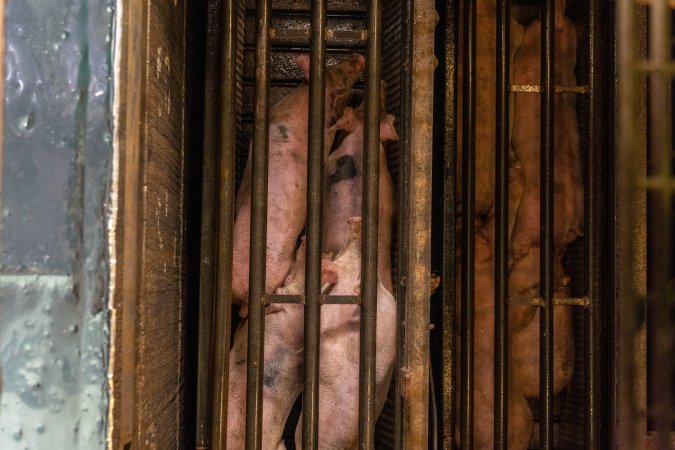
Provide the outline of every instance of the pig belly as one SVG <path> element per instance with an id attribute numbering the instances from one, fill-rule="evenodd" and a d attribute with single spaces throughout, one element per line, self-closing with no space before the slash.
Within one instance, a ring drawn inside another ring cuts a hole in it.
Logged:
<path id="1" fill-rule="evenodd" d="M 286 421 L 294 402 L 302 391 L 303 333 L 303 307 L 299 305 L 276 305 L 275 312 L 265 315 L 265 330 L 263 388 L 262 450 L 285 449 L 282 436 Z M 244 319 L 236 331 L 232 350 L 230 354 L 227 441 L 227 448 L 236 450 L 245 448 L 245 430 L 247 359 L 247 342 L 248 320 Z"/>
<path id="2" fill-rule="evenodd" d="M 331 450 L 358 449 L 359 363 L 360 307 L 352 305 L 326 305 L 322 310 L 319 400 L 319 444 L 317 448 Z M 375 412 L 378 418 L 384 405 L 392 376 L 395 354 L 395 324 L 396 304 L 390 293 L 383 293 L 379 287 L 376 332 L 376 389 Z M 301 449 L 302 421 L 300 420 L 296 432 L 296 446 Z"/>

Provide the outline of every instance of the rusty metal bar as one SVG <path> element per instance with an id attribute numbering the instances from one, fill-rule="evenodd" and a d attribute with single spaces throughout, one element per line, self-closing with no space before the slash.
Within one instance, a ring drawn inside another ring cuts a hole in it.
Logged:
<path id="1" fill-rule="evenodd" d="M 359 385 L 359 447 L 363 450 L 374 449 L 375 407 L 375 381 L 377 286 L 378 281 L 377 262 L 379 171 L 379 148 L 380 144 L 379 127 L 380 105 L 381 52 L 382 5 L 380 0 L 370 0 L 367 16 L 368 38 L 366 49 L 365 100 L 363 166 L 363 215 L 361 265 L 361 299 Z"/>
<path id="2" fill-rule="evenodd" d="M 644 448 L 644 436 L 647 432 L 643 408 L 647 405 L 639 398 L 643 394 L 644 380 L 640 379 L 640 369 L 637 360 L 644 314 L 642 302 L 636 297 L 636 289 L 640 289 L 644 280 L 634 272 L 642 270 L 634 262 L 644 263 L 640 255 L 634 254 L 641 249 L 634 228 L 640 228 L 644 233 L 644 224 L 639 214 L 646 213 L 644 201 L 636 196 L 636 182 L 638 175 L 643 176 L 644 163 L 639 160 L 644 156 L 643 139 L 638 133 L 643 125 L 643 118 L 638 112 L 643 106 L 643 84 L 636 75 L 634 64 L 643 47 L 639 33 L 645 25 L 644 18 L 636 15 L 635 6 L 632 0 L 617 0 L 618 103 L 616 108 L 618 117 L 617 136 L 617 167 L 618 251 L 618 312 L 615 316 L 618 321 L 618 363 L 614 371 L 618 381 L 615 391 L 617 396 L 616 439 L 616 448 Z"/>
<path id="3" fill-rule="evenodd" d="M 269 69 L 270 47 L 269 42 L 270 8 L 270 0 L 256 0 L 256 22 L 254 124 L 252 144 L 252 195 L 250 241 L 249 300 L 249 318 L 247 360 L 246 437 L 246 449 L 260 450 L 262 443 L 262 391 L 264 332 L 264 308 L 266 279 L 267 203 L 268 177 L 269 98 Z"/>
<path id="4" fill-rule="evenodd" d="M 589 94 L 590 87 L 586 85 L 568 86 L 559 85 L 555 85 L 554 88 L 555 93 L 564 93 L 585 94 Z M 509 86 L 509 91 L 513 93 L 541 93 L 542 91 L 541 85 L 523 84 L 517 84 Z"/>
<path id="5" fill-rule="evenodd" d="M 311 12 L 311 34 L 309 96 L 307 183 L 307 224 L 306 229 L 307 243 L 305 281 L 304 338 L 303 403 L 302 426 L 302 449 L 318 449 L 319 364 L 320 350 L 319 343 L 320 337 L 321 257 L 322 206 L 324 150 L 325 88 L 325 69 L 326 57 L 325 44 L 327 0 L 313 0 Z"/>
<path id="6" fill-rule="evenodd" d="M 220 113 L 216 115 L 220 124 L 218 170 L 217 185 L 218 189 L 216 263 L 214 353 L 211 431 L 211 445 L 217 449 L 224 448 L 227 432 L 227 412 L 228 398 L 231 301 L 233 228 L 234 212 L 234 189 L 236 146 L 236 94 L 237 12 L 238 0 L 225 0 L 222 5 L 213 12 L 215 23 L 221 22 L 221 33 L 214 33 L 214 39 L 223 41 L 220 53 L 219 85 Z"/>
<path id="7" fill-rule="evenodd" d="M 673 325 L 673 284 L 671 280 L 673 264 L 672 243 L 673 230 L 672 215 L 672 191 L 664 186 L 649 190 L 649 232 L 658 237 L 658 244 L 650 247 L 651 252 L 648 269 L 649 282 L 648 305 L 650 319 L 653 357 L 648 369 L 651 403 L 648 413 L 653 420 L 656 432 L 656 449 L 671 449 L 673 442 L 671 436 L 674 416 L 672 408 L 673 398 L 673 361 L 675 333 Z M 671 74 L 654 71 L 649 73 L 649 99 L 650 161 L 651 171 L 661 178 L 673 180 L 671 173 L 673 153 L 671 122 L 672 117 Z M 653 0 L 650 6 L 649 29 L 650 60 L 657 66 L 672 62 L 671 26 L 672 14 L 665 0 Z"/>
<path id="8" fill-rule="evenodd" d="M 476 0 L 466 0 L 463 7 L 463 81 L 464 85 L 462 130 L 462 214 L 461 223 L 462 227 L 461 240 L 461 358 L 460 421 L 461 445 L 462 450 L 473 449 L 474 373 L 474 295 L 475 273 L 474 259 L 475 253 L 475 150 L 476 140 L 475 136 L 476 98 Z"/>
<path id="9" fill-rule="evenodd" d="M 519 305 L 543 307 L 545 306 L 545 299 L 541 297 L 509 297 L 508 302 L 508 306 Z M 556 306 L 560 305 L 575 306 L 580 306 L 585 307 L 589 306 L 589 297 L 553 297 L 553 304 Z"/>
<path id="10" fill-rule="evenodd" d="M 411 138 L 412 128 L 411 123 L 412 85 L 412 20 L 401 20 L 401 27 L 400 112 L 400 161 L 399 196 L 398 265 L 398 274 L 408 274 L 408 256 L 410 252 L 410 242 L 408 230 L 409 223 L 404 218 L 403 211 L 410 211 L 410 188 L 411 182 L 408 176 L 410 172 L 411 148 Z M 396 321 L 397 325 L 396 336 L 396 359 L 394 380 L 395 402 L 394 433 L 394 450 L 402 450 L 404 438 L 404 423 L 407 405 L 404 401 L 403 394 L 403 387 L 406 380 L 406 332 L 405 328 L 406 306 L 408 284 L 405 276 L 400 276 L 398 282 L 395 286 L 395 294 L 397 301 Z M 401 2 L 402 17 L 412 17 L 412 2 Z"/>
<path id="11" fill-rule="evenodd" d="M 216 273 L 217 211 L 218 135 L 220 127 L 220 93 L 219 66 L 222 37 L 221 16 L 222 0 L 208 0 L 207 5 L 207 19 L 204 92 L 204 109 L 201 212 L 200 238 L 198 345 L 197 366 L 196 430 L 195 443 L 196 448 L 209 448 L 212 435 L 211 431 L 213 411 L 211 404 L 213 397 L 211 389 L 214 384 L 212 368 L 214 360 L 215 294 Z"/>
<path id="12" fill-rule="evenodd" d="M 540 197 L 540 295 L 544 300 L 545 306 L 540 313 L 540 447 L 546 450 L 553 450 L 553 325 L 554 305 L 553 301 L 554 281 L 554 262 L 555 254 L 553 234 L 554 230 L 554 207 L 553 203 L 554 191 L 554 95 L 554 2 L 542 2 L 541 61 L 541 84 L 542 88 L 540 124 L 541 129 L 540 184 L 541 188 Z"/>
<path id="13" fill-rule="evenodd" d="M 584 220 L 588 242 L 585 254 L 585 263 L 588 273 L 587 287 L 588 307 L 585 316 L 584 362 L 585 370 L 585 391 L 587 426 L 585 434 L 585 449 L 596 450 L 601 447 L 600 426 L 600 395 L 601 365 L 600 361 L 601 299 L 601 279 L 600 270 L 601 246 L 600 237 L 602 198 L 602 190 L 600 170 L 603 148 L 602 129 L 605 121 L 601 113 L 601 98 L 602 69 L 598 63 L 601 59 L 600 34 L 601 21 L 599 0 L 589 0 L 587 13 L 588 21 L 587 48 L 588 58 L 587 62 L 588 72 L 588 112 L 586 132 L 587 136 L 588 162 L 586 166 L 586 192 L 584 204 Z"/>
<path id="14" fill-rule="evenodd" d="M 409 152 L 410 161 L 409 170 L 406 175 L 410 184 L 408 213 L 405 218 L 409 242 L 409 251 L 407 255 L 407 270 L 404 276 L 407 281 L 405 322 L 406 326 L 405 346 L 406 350 L 404 390 L 405 394 L 404 417 L 404 448 L 409 449 L 429 448 L 429 334 L 430 306 L 429 302 L 431 249 L 430 240 L 431 202 L 425 201 L 431 198 L 432 153 L 433 143 L 433 75 L 435 63 L 434 48 L 435 11 L 433 0 L 421 0 L 413 2 L 412 20 L 412 59 L 411 84 L 414 91 L 410 105 L 410 148 L 403 150 Z"/>
<path id="15" fill-rule="evenodd" d="M 443 274 L 442 293 L 443 308 L 442 347 L 442 372 L 443 388 L 442 411 L 443 418 L 442 445 L 443 450 L 455 450 L 456 438 L 455 440 L 457 375 L 456 348 L 456 224 L 455 207 L 457 203 L 456 176 L 457 172 L 457 86 L 458 32 L 457 27 L 458 1 L 446 2 L 445 53 L 445 116 L 444 121 L 445 129 L 444 156 L 443 245 L 442 270 Z"/>
<path id="16" fill-rule="evenodd" d="M 510 0 L 499 0 L 497 4 L 496 24 L 497 32 L 496 51 L 497 55 L 496 100 L 496 127 L 495 158 L 496 164 L 495 179 L 495 281 L 494 302 L 495 306 L 494 327 L 494 442 L 495 448 L 506 450 L 508 445 L 508 315 L 509 243 L 508 239 L 509 197 L 509 80 L 510 32 Z"/>

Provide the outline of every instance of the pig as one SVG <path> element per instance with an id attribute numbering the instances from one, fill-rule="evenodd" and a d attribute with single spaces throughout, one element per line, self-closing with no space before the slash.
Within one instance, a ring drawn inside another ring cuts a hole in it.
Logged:
<path id="1" fill-rule="evenodd" d="M 296 57 L 296 62 L 304 73 L 305 81 L 271 108 L 269 115 L 269 148 L 266 274 L 266 292 L 271 293 L 282 284 L 292 265 L 297 239 L 304 226 L 306 217 L 306 174 L 308 143 L 308 103 L 309 89 L 307 83 L 309 78 L 310 62 L 307 54 Z M 242 305 L 240 316 L 245 317 L 247 313 L 249 266 L 251 195 L 251 155 L 249 155 L 241 186 L 236 198 L 233 238 L 233 260 L 232 291 L 233 303 Z M 325 142 L 324 151 L 328 152 L 332 145 L 335 133 L 331 125 L 341 116 L 352 86 L 364 69 L 365 61 L 362 55 L 354 54 L 336 64 L 326 68 Z"/>
<path id="2" fill-rule="evenodd" d="M 347 106 L 343 115 L 333 127 L 346 133 L 339 146 L 326 160 L 324 182 L 324 208 L 323 235 L 324 251 L 335 254 L 346 245 L 351 234 L 347 219 L 362 214 L 363 158 L 363 111 L 362 107 L 355 110 Z M 399 137 L 394 126 L 395 118 L 392 114 L 385 114 L 380 123 L 379 180 L 378 231 L 378 273 L 385 288 L 391 292 L 393 288 L 391 276 L 391 230 L 394 211 L 394 192 L 392 179 L 388 169 L 384 144 L 388 141 L 398 141 Z M 384 83 L 381 98 L 384 105 Z"/>
<path id="3" fill-rule="evenodd" d="M 282 436 L 286 421 L 292 407 L 303 388 L 302 375 L 304 338 L 304 307 L 299 304 L 272 304 L 266 307 L 265 316 L 263 391 L 263 413 L 262 426 L 264 431 L 262 446 L 263 450 L 280 450 L 285 448 Z M 227 449 L 243 449 L 245 444 L 245 419 L 247 340 L 248 321 L 245 317 L 236 331 L 230 357 L 229 375 L 228 420 Z M 281 287 L 276 290 L 276 294 L 289 295 L 304 295 L 305 283 L 306 242 L 303 236 L 292 268 Z M 322 285 L 330 282 L 334 277 L 326 278 L 328 271 L 322 270 Z M 322 264 L 327 265 L 328 260 L 324 260 Z"/>
<path id="4" fill-rule="evenodd" d="M 569 93 L 555 94 L 554 107 L 554 177 L 554 240 L 557 253 L 561 256 L 569 243 L 582 234 L 583 206 L 583 186 L 581 180 L 578 125 L 576 115 L 576 95 Z M 531 126 L 540 122 L 541 95 L 530 93 L 516 93 L 514 101 L 514 124 L 512 140 L 513 149 L 522 164 L 523 192 L 516 215 L 511 241 L 511 270 L 519 270 L 514 265 L 527 256 L 532 247 L 538 247 L 540 239 L 539 221 L 540 205 L 540 126 Z M 555 27 L 554 32 L 555 48 L 554 75 L 556 85 L 571 86 L 577 85 L 574 70 L 576 58 L 576 27 L 564 14 L 565 1 L 555 2 Z M 525 31 L 523 41 L 514 58 L 514 84 L 539 84 L 541 70 L 540 53 L 541 43 L 541 22 L 538 18 L 530 24 Z"/>
<path id="5" fill-rule="evenodd" d="M 476 113 L 475 122 L 476 126 L 475 143 L 476 166 L 475 181 L 475 214 L 479 216 L 490 216 L 494 214 L 495 179 L 496 97 L 497 56 L 496 39 L 497 34 L 496 23 L 496 0 L 479 0 L 476 5 L 476 81 Z M 522 39 L 523 27 L 511 17 L 510 22 L 510 56 L 511 60 Z M 457 141 L 458 161 L 461 161 L 462 147 L 462 126 L 457 126 Z M 457 71 L 458 81 L 457 92 L 462 93 L 464 83 L 462 70 L 459 66 Z M 461 43 L 462 30 L 459 30 L 458 62 L 463 63 L 463 47 Z M 457 105 L 457 116 L 462 117 L 464 104 L 460 100 Z M 461 164 L 458 164 L 458 175 L 461 179 Z M 457 185 L 461 190 L 461 181 Z M 461 9 L 464 2 L 459 2 Z M 461 208 L 461 201 L 456 205 Z M 513 108 L 513 101 L 509 104 Z"/>
<path id="6" fill-rule="evenodd" d="M 302 390 L 303 336 L 303 306 L 298 304 L 274 304 L 267 306 L 265 317 L 263 391 L 263 437 L 262 450 L 285 450 L 282 435 L 287 418 L 293 404 Z M 229 378 L 227 428 L 227 449 L 237 450 L 245 448 L 245 421 L 246 399 L 248 318 L 244 318 L 236 330 L 229 360 Z M 297 251 L 293 267 L 286 278 L 284 285 L 276 290 L 277 294 L 304 294 L 305 253 L 306 249 L 304 238 Z"/>
<path id="7" fill-rule="evenodd" d="M 360 307 L 356 305 L 323 305 L 321 317 L 318 442 L 318 449 L 356 449 L 358 445 L 359 360 L 360 320 Z M 376 416 L 380 414 L 384 404 L 393 372 L 396 336 L 396 301 L 378 278 L 377 294 L 376 351 Z M 325 261 L 322 270 L 324 281 L 333 285 L 330 295 L 356 295 L 360 294 L 361 244 L 361 220 L 359 216 L 348 220 L 350 235 L 345 246 L 332 261 Z M 296 432 L 296 445 L 301 449 L 302 423 L 300 419 Z"/>
<path id="8" fill-rule="evenodd" d="M 494 448 L 494 307 L 494 258 L 492 247 L 494 229 L 489 226 L 482 226 L 477 229 L 475 240 L 474 352 L 474 448 Z M 518 330 L 511 328 L 511 310 L 526 307 L 510 305 L 509 310 L 508 410 L 508 448 L 512 450 L 527 449 L 533 432 L 533 416 L 529 406 L 528 398 L 539 398 L 539 330 L 538 309 L 533 311 L 526 326 Z M 554 306 L 554 392 L 558 392 L 571 380 L 574 356 L 571 307 L 567 306 Z M 527 292 L 510 296 L 538 296 L 538 285 L 529 287 Z M 563 282 L 553 295 L 557 297 L 569 296 Z M 459 294 L 456 302 L 458 323 L 460 323 L 461 306 Z M 538 283 L 538 265 L 532 269 L 536 276 L 528 278 Z M 461 338 L 458 334 L 458 348 L 461 348 Z M 457 289 L 458 295 L 461 287 L 458 281 Z"/>

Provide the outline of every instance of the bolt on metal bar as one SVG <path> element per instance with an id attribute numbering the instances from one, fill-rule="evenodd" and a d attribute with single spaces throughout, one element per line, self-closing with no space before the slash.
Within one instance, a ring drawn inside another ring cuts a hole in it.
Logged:
<path id="1" fill-rule="evenodd" d="M 474 375 L 474 296 L 475 274 L 474 260 L 475 254 L 475 227 L 474 223 L 475 209 L 475 164 L 476 126 L 475 122 L 476 112 L 476 0 L 467 0 L 463 6 L 463 81 L 464 85 L 462 130 L 462 192 L 461 275 L 461 357 L 460 418 L 461 450 L 473 449 Z"/>
<path id="2" fill-rule="evenodd" d="M 249 298 L 249 318 L 247 360 L 246 429 L 246 449 L 260 450 L 262 443 L 262 389 L 264 334 L 264 304 L 266 281 L 267 201 L 268 182 L 269 92 L 269 69 L 270 47 L 269 43 L 270 7 L 270 0 L 256 0 L 256 22 L 254 124 L 252 147 L 252 195 L 250 241 Z"/>
<path id="3" fill-rule="evenodd" d="M 195 447 L 200 448 L 210 447 L 213 408 L 211 404 L 212 396 L 211 387 L 215 384 L 212 375 L 213 354 L 215 349 L 213 344 L 215 300 L 216 266 L 217 262 L 216 251 L 217 191 L 217 163 L 219 123 L 220 95 L 218 74 L 222 39 L 222 30 L 219 12 L 222 8 L 222 0 L 209 0 L 206 7 L 215 14 L 207 14 L 207 50 L 205 55 L 204 108 L 203 142 L 202 153 L 202 184 L 200 238 L 198 337 L 197 372 L 197 392 L 195 418 L 196 426 Z"/>
<path id="4" fill-rule="evenodd" d="M 366 68 L 363 167 L 363 213 L 361 265 L 361 297 L 359 386 L 359 448 L 365 450 L 374 449 L 375 407 L 375 380 L 377 289 L 378 278 L 377 269 L 377 262 L 379 171 L 379 148 L 380 144 L 379 127 L 380 105 L 381 51 L 382 6 L 380 0 L 370 0 L 367 17 L 368 37 L 366 49 Z"/>
<path id="5" fill-rule="evenodd" d="M 304 336 L 303 403 L 302 426 L 302 449 L 318 449 L 319 368 L 320 352 L 321 275 L 322 219 L 324 144 L 325 94 L 325 75 L 326 54 L 325 47 L 327 0 L 316 0 L 312 2 L 311 17 L 309 103 L 307 185 L 307 222 L 306 231 L 307 241 L 305 280 Z"/>
<path id="6" fill-rule="evenodd" d="M 553 450 L 553 323 L 554 305 L 553 301 L 554 279 L 553 265 L 555 256 L 553 235 L 554 219 L 554 108 L 554 5 L 550 2 L 542 2 L 541 63 L 541 84 L 542 88 L 540 124 L 541 129 L 540 184 L 541 188 L 540 197 L 541 204 L 540 211 L 540 253 L 540 294 L 545 304 L 540 314 L 540 444 L 544 450 Z"/>
<path id="7" fill-rule="evenodd" d="M 648 307 L 653 338 L 652 349 L 654 357 L 648 371 L 649 376 L 648 385 L 652 387 L 649 416 L 653 418 L 656 431 L 656 447 L 662 449 L 672 449 L 672 414 L 673 390 L 672 386 L 673 369 L 672 358 L 675 351 L 675 334 L 672 319 L 673 304 L 672 259 L 672 251 L 673 223 L 671 222 L 673 194 L 667 189 L 649 190 L 649 231 L 658 237 L 658 245 L 653 245 L 648 270 L 651 291 L 648 295 L 649 302 Z M 671 122 L 672 114 L 671 99 L 671 74 L 660 72 L 650 72 L 649 77 L 649 108 L 650 158 L 653 171 L 662 179 L 669 178 L 673 180 L 671 173 L 673 152 Z M 657 66 L 671 62 L 671 12 L 665 0 L 653 0 L 650 6 L 649 31 L 650 58 Z"/>
<path id="8" fill-rule="evenodd" d="M 509 273 L 508 266 L 509 252 L 508 229 L 509 203 L 509 104 L 510 7 L 510 0 L 499 0 L 497 4 L 496 25 L 497 31 L 496 35 L 497 39 L 496 48 L 497 57 L 496 70 L 496 112 L 497 110 L 495 137 L 496 162 L 495 183 L 496 194 L 495 203 L 495 280 L 494 303 L 495 307 L 494 328 L 494 442 L 495 448 L 506 450 L 508 446 L 508 335 L 508 285 Z"/>
<path id="9" fill-rule="evenodd" d="M 591 450 L 600 449 L 600 386 L 601 372 L 600 365 L 601 287 L 600 264 L 601 246 L 600 239 L 601 215 L 600 217 L 602 187 L 600 174 L 601 156 L 604 152 L 601 132 L 604 122 L 601 112 L 602 98 L 600 90 L 602 81 L 601 68 L 597 62 L 601 59 L 600 34 L 601 21 L 599 0 L 589 0 L 587 13 L 588 21 L 587 49 L 588 85 L 588 113 L 586 131 L 587 152 L 586 179 L 587 186 L 584 204 L 584 220 L 588 242 L 585 253 L 585 264 L 588 274 L 587 286 L 588 306 L 585 316 L 585 336 L 584 340 L 585 392 L 587 427 L 585 434 L 585 448 Z"/>
<path id="10" fill-rule="evenodd" d="M 212 408 L 211 419 L 211 445 L 217 449 L 224 448 L 226 440 L 229 373 L 229 361 L 231 312 L 232 256 L 235 189 L 234 185 L 236 150 L 236 81 L 238 0 L 224 0 L 221 9 L 222 44 L 219 57 L 220 62 L 219 83 L 220 114 L 216 114 L 220 124 L 219 137 L 218 168 L 217 185 L 218 193 L 216 237 L 217 236 L 215 303 L 215 316 Z M 218 33 L 214 33 L 214 37 L 218 37 Z"/>
<path id="11" fill-rule="evenodd" d="M 443 247 L 442 268 L 443 274 L 442 293 L 443 311 L 442 344 L 442 365 L 443 394 L 442 403 L 443 425 L 443 450 L 454 450 L 456 441 L 455 431 L 456 417 L 457 366 L 456 361 L 456 224 L 455 208 L 457 201 L 456 179 L 457 173 L 457 96 L 458 29 L 457 25 L 458 13 L 458 1 L 446 2 L 445 56 L 445 124 L 443 193 Z"/>

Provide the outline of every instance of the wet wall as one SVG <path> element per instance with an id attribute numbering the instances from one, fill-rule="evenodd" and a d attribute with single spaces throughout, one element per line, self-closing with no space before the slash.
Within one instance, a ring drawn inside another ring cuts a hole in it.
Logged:
<path id="1" fill-rule="evenodd" d="M 0 365 L 2 380 L 0 396 L 0 450 L 50 448 L 89 449 L 104 448 L 107 410 L 108 307 L 109 265 L 108 259 L 107 224 L 112 168 L 111 59 L 114 0 L 6 0 L 6 21 L 4 149 L 0 154 Z"/>

